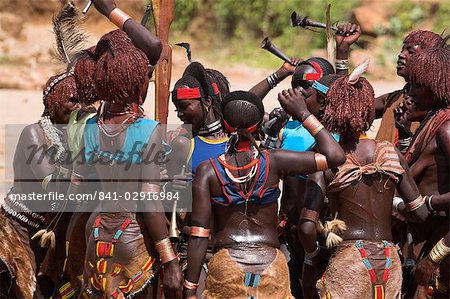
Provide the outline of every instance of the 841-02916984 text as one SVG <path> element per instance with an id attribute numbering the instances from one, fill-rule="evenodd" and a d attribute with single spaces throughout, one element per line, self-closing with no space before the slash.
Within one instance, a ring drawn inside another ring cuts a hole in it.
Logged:
<path id="1" fill-rule="evenodd" d="M 102 201 L 111 200 L 111 201 L 120 200 L 131 200 L 135 201 L 142 200 L 152 201 L 165 200 L 171 201 L 172 200 L 179 200 L 180 196 L 179 192 L 122 192 L 98 192 L 98 199 Z"/>

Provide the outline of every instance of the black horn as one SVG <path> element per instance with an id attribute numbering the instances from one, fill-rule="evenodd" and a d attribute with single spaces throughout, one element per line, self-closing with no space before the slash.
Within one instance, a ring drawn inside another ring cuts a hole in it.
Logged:
<path id="1" fill-rule="evenodd" d="M 261 44 L 261 48 L 262 48 L 268 51 L 286 62 L 291 63 L 291 59 L 284 53 L 275 47 L 272 43 L 269 37 L 265 37 Z"/>
<path id="2" fill-rule="evenodd" d="M 291 23 L 293 27 L 299 26 L 300 27 L 305 28 L 309 27 L 322 28 L 326 29 L 326 24 L 311 20 L 307 16 L 303 16 L 305 17 L 299 15 L 294 11 L 291 15 Z M 335 26 L 331 26 L 331 30 L 338 31 L 338 28 Z"/>

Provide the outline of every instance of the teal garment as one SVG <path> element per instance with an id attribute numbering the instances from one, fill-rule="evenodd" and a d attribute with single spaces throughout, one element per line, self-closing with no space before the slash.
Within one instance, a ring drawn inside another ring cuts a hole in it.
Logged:
<path id="1" fill-rule="evenodd" d="M 126 162 L 134 164 L 138 164 L 142 163 L 142 154 L 154 130 L 159 123 L 153 120 L 142 118 L 137 119 L 135 122 L 127 127 L 125 141 L 122 148 L 114 153 L 111 153 L 107 151 L 100 150 L 99 139 L 99 128 L 97 122 L 98 117 L 96 116 L 87 121 L 84 133 L 85 150 L 85 156 L 88 163 L 92 165 L 91 161 L 95 161 L 99 158 L 94 156 L 104 156 L 102 157 L 113 159 L 117 162 L 122 163 Z"/>
<path id="2" fill-rule="evenodd" d="M 290 120 L 283 129 L 280 137 L 281 143 L 280 148 L 286 150 L 290 150 L 300 152 L 310 151 L 314 151 L 317 144 L 315 139 L 301 123 L 297 120 Z M 332 134 L 336 141 L 339 141 L 339 135 Z M 304 176 L 296 176 L 300 179 L 306 180 L 306 177 Z"/>
<path id="3" fill-rule="evenodd" d="M 96 116 L 96 113 L 88 113 L 78 120 L 77 121 L 77 116 L 80 110 L 81 109 L 73 110 L 70 115 L 69 122 L 67 128 L 67 135 L 68 145 L 71 151 L 73 157 L 77 157 L 81 149 L 84 131 L 85 126 L 88 120 Z"/>

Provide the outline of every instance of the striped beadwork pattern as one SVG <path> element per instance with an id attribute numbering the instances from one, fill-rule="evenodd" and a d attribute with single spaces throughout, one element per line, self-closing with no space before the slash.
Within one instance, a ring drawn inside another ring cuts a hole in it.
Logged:
<path id="1" fill-rule="evenodd" d="M 387 281 L 388 281 L 390 269 L 392 264 L 392 259 L 390 258 L 390 254 L 389 243 L 383 240 L 382 242 L 384 246 L 385 261 L 385 265 L 381 283 L 377 283 L 376 273 L 368 259 L 366 250 L 364 249 L 362 240 L 355 241 L 355 245 L 359 251 L 360 255 L 361 255 L 362 261 L 369 273 L 373 288 L 373 299 L 385 299 L 385 295 L 384 286 Z"/>

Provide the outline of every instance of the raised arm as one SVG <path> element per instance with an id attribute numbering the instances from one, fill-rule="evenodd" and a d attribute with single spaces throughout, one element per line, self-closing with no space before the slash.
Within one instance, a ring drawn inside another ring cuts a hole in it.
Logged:
<path id="1" fill-rule="evenodd" d="M 299 152 L 279 150 L 271 150 L 271 157 L 277 161 L 275 167 L 280 172 L 280 176 L 289 175 L 306 174 L 313 173 L 317 171 L 323 171 L 330 168 L 334 168 L 344 163 L 346 159 L 343 150 L 333 137 L 314 116 L 308 111 L 305 100 L 306 91 L 300 87 L 299 88 L 286 90 L 279 94 L 278 98 L 284 110 L 294 118 L 300 121 L 316 140 L 318 147 L 318 153 L 310 152 Z"/>
<path id="2" fill-rule="evenodd" d="M 139 23 L 134 20 L 130 18 L 124 22 L 119 28 L 125 31 L 132 41 L 134 45 L 145 53 L 151 65 L 155 65 L 158 61 L 162 50 L 162 46 L 161 42 L 158 37 L 157 37 Z M 112 21 L 114 21 L 114 17 L 112 18 L 111 12 L 116 8 L 116 4 L 114 0 L 93 0 L 93 4 L 98 11 Z"/>
<path id="3" fill-rule="evenodd" d="M 258 83 L 248 91 L 258 96 L 262 101 L 268 93 L 280 82 L 289 76 L 293 74 L 295 70 L 297 65 L 303 61 L 299 58 L 292 58 L 290 63 L 284 62 L 282 66 L 275 72 L 268 77 Z"/>
<path id="4" fill-rule="evenodd" d="M 350 46 L 358 40 L 361 35 L 361 29 L 359 25 L 353 24 L 343 24 L 338 26 L 339 31 L 337 32 L 335 37 L 336 41 L 336 73 L 346 75 L 348 74 L 349 58 Z"/>
<path id="5" fill-rule="evenodd" d="M 184 285 L 184 296 L 188 298 L 195 295 L 201 270 L 206 253 L 208 244 L 208 240 L 210 229 L 211 210 L 210 195 L 210 183 L 215 174 L 208 160 L 198 166 L 193 185 L 193 201 L 191 219 L 191 232 L 189 241 L 187 258 L 188 264 L 186 277 Z"/>

